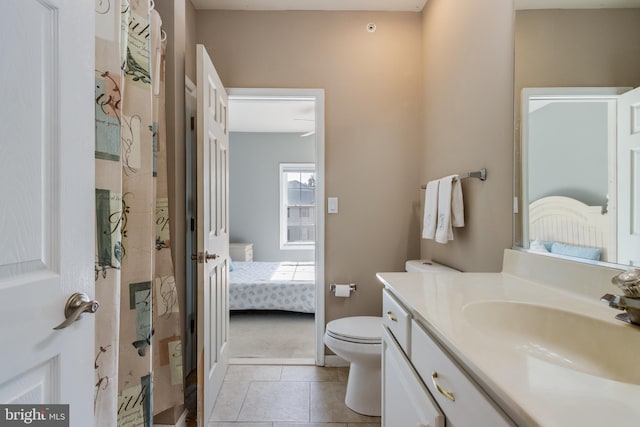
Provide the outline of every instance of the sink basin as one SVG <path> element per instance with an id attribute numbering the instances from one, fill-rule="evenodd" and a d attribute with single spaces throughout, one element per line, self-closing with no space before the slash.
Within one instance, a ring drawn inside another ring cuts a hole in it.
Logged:
<path id="1" fill-rule="evenodd" d="M 464 319 L 481 333 L 497 338 L 501 342 L 530 357 L 542 359 L 550 363 L 599 377 L 621 382 L 640 385 L 640 328 L 620 323 L 608 322 L 584 315 L 540 305 L 505 301 L 484 301 L 467 304 L 463 309 Z M 611 313 L 612 318 L 616 313 L 613 309 Z"/>

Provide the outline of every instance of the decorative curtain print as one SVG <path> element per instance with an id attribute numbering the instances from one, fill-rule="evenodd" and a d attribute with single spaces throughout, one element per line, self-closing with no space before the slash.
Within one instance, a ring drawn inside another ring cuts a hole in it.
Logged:
<path id="1" fill-rule="evenodd" d="M 156 11 L 149 11 L 149 0 L 96 0 L 96 250 L 96 298 L 102 303 L 96 317 L 95 396 L 95 426 L 151 426 L 153 415 L 183 402 L 180 322 L 170 249 L 166 163 L 166 151 L 164 147 L 164 50 L 160 38 L 161 20 Z"/>
<path id="2" fill-rule="evenodd" d="M 123 208 L 121 155 L 122 85 L 120 34 L 121 5 L 119 0 L 96 1 L 95 74 L 95 151 L 96 219 L 95 295 L 102 307 L 96 312 L 95 369 L 94 411 L 96 427 L 117 425 L 118 400 L 118 369 L 120 310 L 121 262 L 123 254 L 122 233 L 126 228 L 126 213 Z"/>

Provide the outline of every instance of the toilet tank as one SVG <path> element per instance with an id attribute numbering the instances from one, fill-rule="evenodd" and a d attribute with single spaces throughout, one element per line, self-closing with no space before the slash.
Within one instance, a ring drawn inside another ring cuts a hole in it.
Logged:
<path id="1" fill-rule="evenodd" d="M 458 272 L 460 271 L 448 266 L 447 266 L 428 260 L 410 260 L 405 262 L 405 268 L 407 272 Z"/>

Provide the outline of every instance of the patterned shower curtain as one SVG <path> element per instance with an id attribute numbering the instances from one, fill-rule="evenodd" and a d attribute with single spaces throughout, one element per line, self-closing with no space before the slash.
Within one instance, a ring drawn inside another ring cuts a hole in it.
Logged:
<path id="1" fill-rule="evenodd" d="M 164 89 L 164 45 L 161 35 L 161 19 L 148 0 L 96 0 L 96 280 L 96 298 L 102 303 L 96 317 L 95 398 L 95 422 L 97 426 L 151 426 L 153 415 L 183 402 L 182 349 L 176 287 L 170 252 L 165 136 Z"/>

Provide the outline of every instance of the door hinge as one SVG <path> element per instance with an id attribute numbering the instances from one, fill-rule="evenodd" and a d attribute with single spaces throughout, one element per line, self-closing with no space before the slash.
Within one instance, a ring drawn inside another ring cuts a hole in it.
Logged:
<path id="1" fill-rule="evenodd" d="M 192 335 L 195 331 L 195 322 L 193 318 L 190 321 L 190 332 Z"/>
<path id="2" fill-rule="evenodd" d="M 195 231 L 195 218 L 192 217 L 190 220 L 190 229 L 191 231 Z"/>
<path id="3" fill-rule="evenodd" d="M 195 117 L 193 116 L 191 116 L 190 121 L 190 129 L 193 130 L 195 129 Z"/>

